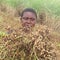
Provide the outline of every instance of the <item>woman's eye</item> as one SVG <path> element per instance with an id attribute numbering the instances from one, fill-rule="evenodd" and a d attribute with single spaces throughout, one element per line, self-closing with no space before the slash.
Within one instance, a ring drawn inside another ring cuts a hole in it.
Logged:
<path id="1" fill-rule="evenodd" d="M 26 17 L 23 17 L 24 20 L 28 20 L 30 18 Z"/>
<path id="2" fill-rule="evenodd" d="M 36 19 L 34 18 L 23 17 L 24 20 L 28 20 L 29 19 L 33 21 Z"/>
<path id="3" fill-rule="evenodd" d="M 33 21 L 36 19 L 34 18 L 29 18 Z"/>

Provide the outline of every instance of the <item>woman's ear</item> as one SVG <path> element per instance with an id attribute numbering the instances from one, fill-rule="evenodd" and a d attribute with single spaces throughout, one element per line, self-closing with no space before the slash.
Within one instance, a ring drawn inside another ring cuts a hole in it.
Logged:
<path id="1" fill-rule="evenodd" d="M 22 17 L 20 17 L 20 20 L 22 20 Z"/>

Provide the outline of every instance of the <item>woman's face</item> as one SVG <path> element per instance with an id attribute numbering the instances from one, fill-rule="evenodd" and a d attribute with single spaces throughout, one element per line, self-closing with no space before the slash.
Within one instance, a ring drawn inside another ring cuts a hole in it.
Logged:
<path id="1" fill-rule="evenodd" d="M 22 26 L 25 27 L 34 27 L 36 22 L 36 17 L 34 13 L 32 12 L 24 12 L 23 16 L 21 18 Z"/>

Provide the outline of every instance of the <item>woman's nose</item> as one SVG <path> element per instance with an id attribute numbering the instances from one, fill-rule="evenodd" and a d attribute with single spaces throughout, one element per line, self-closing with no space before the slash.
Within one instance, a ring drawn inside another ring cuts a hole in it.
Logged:
<path id="1" fill-rule="evenodd" d="M 30 23 L 31 23 L 31 20 L 29 18 L 27 22 Z"/>

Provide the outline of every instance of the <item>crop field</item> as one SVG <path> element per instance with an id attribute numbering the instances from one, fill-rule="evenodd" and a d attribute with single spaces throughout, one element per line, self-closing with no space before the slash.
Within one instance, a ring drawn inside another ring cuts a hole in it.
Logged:
<path id="1" fill-rule="evenodd" d="M 0 60 L 60 60 L 60 0 L 0 0 Z M 36 10 L 38 18 L 37 19 L 37 27 L 34 28 L 34 31 L 30 31 L 33 32 L 29 35 L 30 34 L 24 34 L 24 32 L 20 31 L 19 28 L 21 27 L 20 14 L 24 8 L 28 8 L 26 7 L 30 8 L 34 8 Z M 38 32 L 39 30 L 41 35 L 36 41 L 32 39 L 37 38 L 33 35 L 35 34 L 39 35 L 37 34 Z M 31 36 L 31 39 L 32 37 L 31 41 L 29 40 Z M 35 31 L 37 32 L 34 32 Z"/>

